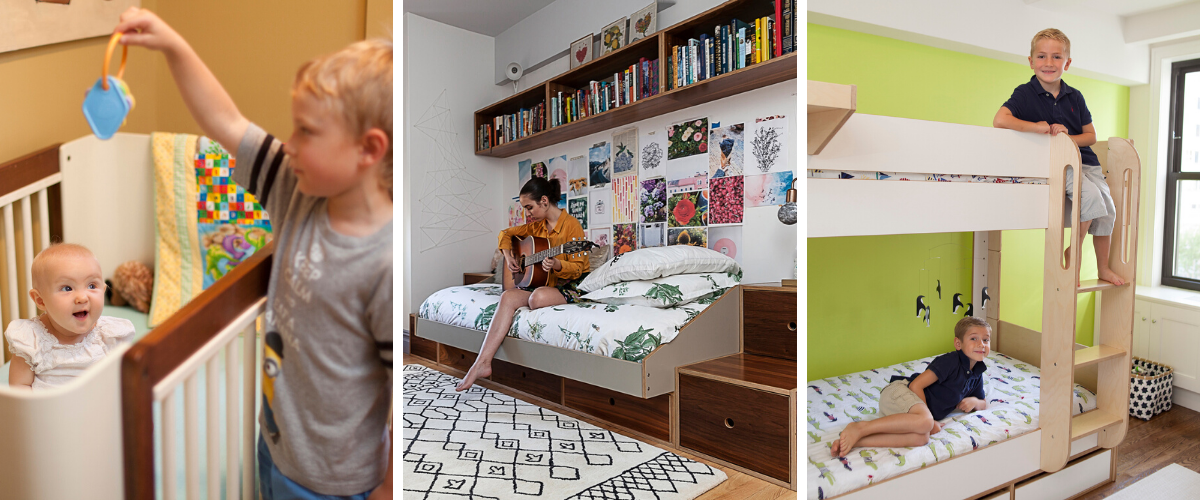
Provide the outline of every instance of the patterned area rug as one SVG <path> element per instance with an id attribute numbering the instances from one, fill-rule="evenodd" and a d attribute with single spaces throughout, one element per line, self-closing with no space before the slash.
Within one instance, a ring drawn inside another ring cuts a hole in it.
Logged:
<path id="1" fill-rule="evenodd" d="M 404 499 L 654 499 L 691 500 L 727 479 L 722 471 L 641 442 L 478 386 L 459 394 L 453 390 L 459 379 L 419 365 L 404 366 Z"/>

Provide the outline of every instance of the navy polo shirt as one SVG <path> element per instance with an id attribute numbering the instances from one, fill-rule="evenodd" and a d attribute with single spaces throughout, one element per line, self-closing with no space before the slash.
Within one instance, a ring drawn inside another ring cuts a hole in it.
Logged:
<path id="1" fill-rule="evenodd" d="M 937 357 L 926 367 L 937 376 L 937 381 L 924 389 L 926 403 L 934 419 L 941 420 L 956 410 L 957 405 L 968 396 L 985 399 L 982 375 L 987 368 L 984 362 L 978 362 L 971 370 L 971 360 L 960 349 Z M 891 380 L 906 379 L 910 382 L 920 374 L 915 374 L 909 377 L 893 376 Z"/>
<path id="2" fill-rule="evenodd" d="M 1058 98 L 1043 88 L 1034 75 L 1030 81 L 1015 88 L 1011 97 L 1003 104 L 1016 118 L 1034 123 L 1044 121 L 1050 124 L 1061 124 L 1067 128 L 1070 135 L 1080 135 L 1083 131 L 1083 126 L 1092 123 L 1092 118 L 1081 93 L 1062 80 Z M 1085 165 L 1100 165 L 1097 157 L 1090 147 L 1080 147 L 1081 162 Z"/>

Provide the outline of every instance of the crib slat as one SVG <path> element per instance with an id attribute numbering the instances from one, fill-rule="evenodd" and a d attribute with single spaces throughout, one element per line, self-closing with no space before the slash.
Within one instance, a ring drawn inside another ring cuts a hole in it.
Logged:
<path id="1" fill-rule="evenodd" d="M 184 408 L 185 430 L 185 456 L 187 495 L 187 500 L 199 500 L 200 495 L 199 472 L 199 427 L 197 411 L 198 407 L 198 382 L 197 377 L 194 373 L 185 380 L 185 401 Z"/>
<path id="2" fill-rule="evenodd" d="M 238 346 L 236 342 L 229 342 L 225 348 L 225 379 L 226 401 L 226 459 L 227 463 L 226 478 L 226 499 L 232 500 L 237 498 L 240 477 L 238 473 L 240 452 L 239 441 L 240 434 L 238 425 L 240 412 L 238 395 L 237 372 L 238 366 L 236 353 Z"/>
<path id="3" fill-rule="evenodd" d="M 37 192 L 38 205 L 39 209 L 39 251 L 48 247 L 50 242 L 48 196 L 48 190 L 44 188 Z"/>
<path id="4" fill-rule="evenodd" d="M 242 499 L 251 499 L 253 495 L 254 454 L 256 450 L 254 433 L 255 425 L 254 419 L 257 412 L 255 403 L 257 398 L 255 390 L 255 385 L 257 374 L 257 357 L 259 352 L 257 344 L 257 321 L 251 322 L 250 331 L 243 335 L 242 351 L 243 365 L 243 385 L 242 389 L 243 401 L 245 410 L 242 414 L 243 423 L 242 450 Z"/>
<path id="5" fill-rule="evenodd" d="M 219 454 L 220 450 L 219 413 L 219 387 L 218 356 L 214 354 L 205 365 L 206 381 L 206 411 L 207 463 L 206 474 L 208 499 L 213 500 L 220 500 L 220 478 L 219 465 L 220 459 Z"/>
<path id="6" fill-rule="evenodd" d="M 24 273 L 25 283 L 27 287 L 32 288 L 31 274 L 32 262 L 34 256 L 33 251 L 33 245 L 32 206 L 29 195 L 20 198 L 21 216 L 21 229 L 23 245 L 23 257 L 22 266 Z M 23 294 L 26 304 L 26 317 L 32 317 L 36 316 L 36 307 L 31 296 L 27 293 Z"/>
<path id="7" fill-rule="evenodd" d="M 176 435 L 176 422 L 177 416 L 176 405 L 178 401 L 179 392 L 176 388 L 161 401 L 161 421 L 162 433 L 161 440 L 162 444 L 163 498 L 167 500 L 172 500 L 176 498 Z"/>
<path id="8" fill-rule="evenodd" d="M 8 282 L 8 293 L 7 302 L 9 314 L 6 320 L 10 322 L 20 317 L 19 304 L 20 296 L 18 292 L 17 281 L 17 269 L 13 209 L 11 204 L 4 204 L 3 209 L 5 231 L 7 275 L 9 277 Z"/>

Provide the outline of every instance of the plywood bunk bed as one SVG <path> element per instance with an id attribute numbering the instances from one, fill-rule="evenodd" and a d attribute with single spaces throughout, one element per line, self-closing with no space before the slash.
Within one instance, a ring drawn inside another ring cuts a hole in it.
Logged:
<path id="1" fill-rule="evenodd" d="M 974 231 L 974 314 L 993 324 L 993 349 L 1041 368 L 1040 406 L 1035 430 L 911 470 L 834 495 L 818 494 L 810 473 L 810 498 L 867 499 L 886 495 L 890 498 L 1071 498 L 1113 479 L 1116 461 L 1115 448 L 1123 439 L 1127 428 L 1139 193 L 1140 162 L 1129 140 L 1114 137 L 1093 147 L 1104 166 L 1117 211 L 1109 266 L 1130 283 L 1119 287 L 1097 280 L 1079 282 L 1080 245 L 1071 245 L 1070 266 L 1062 263 L 1068 239 L 1064 237 L 1064 177 L 1067 166 L 1074 166 L 1075 187 L 1081 174 L 1079 150 L 1068 137 L 1027 134 L 1005 130 L 854 113 L 854 87 L 809 81 L 809 148 L 820 153 L 808 158 L 808 238 L 822 237 Z M 1046 229 L 1042 332 L 1038 332 L 999 320 L 1001 229 Z M 1100 290 L 1103 318 L 1093 347 L 1074 344 L 1077 294 Z M 1073 387 L 1078 382 L 1096 391 L 1096 409 L 1072 416 Z M 1073 227 L 1079 227 L 1078 203 L 1069 215 Z M 991 293 L 985 309 L 978 306 L 985 286 Z M 841 467 L 836 460 L 820 471 L 821 476 Z"/>
<path id="2" fill-rule="evenodd" d="M 199 497 L 250 498 L 254 497 L 254 447 L 260 344 L 258 327 L 265 306 L 273 245 L 268 244 L 139 341 L 119 347 L 69 385 L 35 393 L 0 385 L 0 483 L 4 498 L 41 499 L 82 498 L 106 500 Z M 106 260 L 114 255 L 153 255 L 153 226 L 143 225 L 140 216 L 153 213 L 152 169 L 149 135 L 120 133 L 108 142 L 90 136 L 0 164 L 0 256 L 0 308 L 5 322 L 37 315 L 25 300 L 31 257 L 54 241 L 63 240 L 91 247 L 109 274 L 116 265 Z M 121 177 L 122 202 L 94 204 L 95 176 Z M 151 202 L 131 216 L 125 202 Z M 86 211 L 70 199 L 88 200 Z"/>

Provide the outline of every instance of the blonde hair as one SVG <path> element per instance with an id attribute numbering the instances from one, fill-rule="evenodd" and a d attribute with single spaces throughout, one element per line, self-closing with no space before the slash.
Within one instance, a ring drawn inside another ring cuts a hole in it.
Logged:
<path id="1" fill-rule="evenodd" d="M 81 245 L 69 243 L 55 243 L 39 252 L 33 260 L 31 267 L 32 282 L 31 286 L 36 289 L 45 282 L 46 274 L 49 270 L 49 261 L 56 257 L 86 257 L 95 259 L 94 254 L 87 248 Z"/>
<path id="2" fill-rule="evenodd" d="M 1043 39 L 1048 39 L 1055 40 L 1063 44 L 1066 56 L 1069 57 L 1070 53 L 1070 40 L 1062 31 L 1052 28 L 1048 28 L 1038 32 L 1033 38 L 1031 42 L 1030 58 L 1033 56 L 1038 42 Z"/>
<path id="3" fill-rule="evenodd" d="M 306 63 L 298 70 L 292 89 L 292 96 L 307 94 L 331 106 L 335 113 L 339 113 L 354 137 L 361 138 L 369 129 L 378 128 L 387 134 L 388 147 L 382 161 L 382 183 L 390 194 L 392 190 L 392 167 L 393 123 L 392 119 L 393 45 L 390 40 L 377 38 L 357 42 L 331 54 L 319 57 Z"/>
<path id="4" fill-rule="evenodd" d="M 972 327 L 983 327 L 991 334 L 991 325 L 984 320 L 977 317 L 967 316 L 957 322 L 954 329 L 955 337 L 961 341 L 967 333 Z"/>

